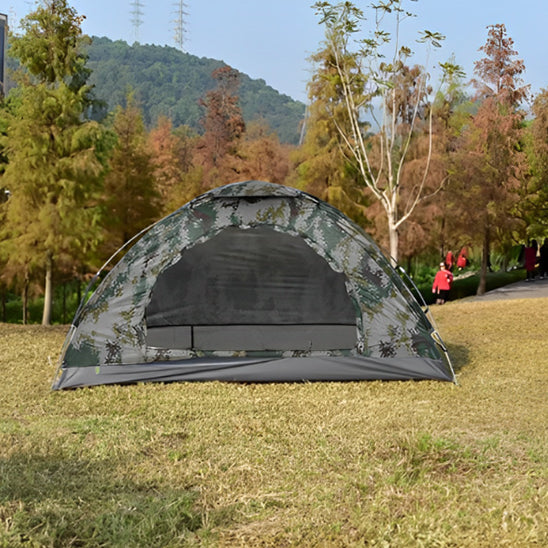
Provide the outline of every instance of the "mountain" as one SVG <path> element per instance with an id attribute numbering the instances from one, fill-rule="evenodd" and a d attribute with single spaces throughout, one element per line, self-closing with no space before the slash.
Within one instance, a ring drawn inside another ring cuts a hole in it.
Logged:
<path id="1" fill-rule="evenodd" d="M 169 46 L 129 44 L 123 41 L 113 41 L 105 37 L 94 37 L 88 49 L 88 67 L 92 70 L 89 83 L 95 86 L 96 97 L 105 102 L 107 112 L 113 110 L 117 105 L 124 104 L 127 91 L 132 89 L 141 105 L 146 125 L 152 126 L 161 114 L 172 119 L 174 127 L 185 124 L 201 132 L 200 120 L 204 113 L 197 101 L 217 85 L 211 74 L 215 69 L 225 65 L 223 61 L 191 55 Z M 239 91 L 241 109 L 246 122 L 263 119 L 278 135 L 281 142 L 294 144 L 298 143 L 300 126 L 305 110 L 304 104 L 278 92 L 260 79 L 252 79 L 241 72 L 241 83 Z"/>

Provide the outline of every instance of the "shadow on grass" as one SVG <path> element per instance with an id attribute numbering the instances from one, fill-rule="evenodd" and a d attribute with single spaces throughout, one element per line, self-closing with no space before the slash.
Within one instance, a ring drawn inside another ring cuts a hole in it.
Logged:
<path id="1" fill-rule="evenodd" d="M 201 515 L 195 508 L 197 494 L 190 490 L 180 490 L 143 481 L 116 478 L 113 472 L 120 469 L 120 462 L 101 462 L 71 461 L 62 458 L 33 456 L 26 454 L 0 460 L 0 546 L 34 545 L 46 546 L 136 546 L 169 545 L 175 541 L 182 542 L 204 527 Z"/>
<path id="2" fill-rule="evenodd" d="M 470 353 L 468 348 L 462 345 L 459 345 L 446 342 L 446 347 L 448 352 L 454 369 L 456 373 L 462 370 L 465 366 L 469 364 L 469 357 Z"/>

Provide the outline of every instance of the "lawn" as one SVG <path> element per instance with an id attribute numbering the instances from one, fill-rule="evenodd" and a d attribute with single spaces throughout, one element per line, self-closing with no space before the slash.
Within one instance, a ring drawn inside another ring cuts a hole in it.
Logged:
<path id="1" fill-rule="evenodd" d="M 0 388 L 0 546 L 340 546 L 441 547 L 548 546 L 548 298 L 490 302 L 456 301 L 434 309 L 436 321 L 456 365 L 459 385 L 434 381 L 276 384 L 187 383 L 110 386 L 51 393 L 50 384 L 66 329 L 0 324 L 0 372 L 4 380 Z"/>

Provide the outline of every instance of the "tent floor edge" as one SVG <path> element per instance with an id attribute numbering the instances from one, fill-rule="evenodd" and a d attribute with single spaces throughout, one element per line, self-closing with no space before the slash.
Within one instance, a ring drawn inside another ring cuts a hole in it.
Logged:
<path id="1" fill-rule="evenodd" d="M 454 382 L 453 374 L 446 367 L 444 361 L 427 358 L 382 358 L 360 357 L 286 357 L 284 358 L 237 358 L 201 359 L 121 365 L 105 365 L 98 367 L 64 367 L 53 389 L 57 390 L 104 384 L 134 384 L 140 382 L 214 381 L 259 383 L 264 382 L 313 382 L 391 380 L 432 380 Z"/>

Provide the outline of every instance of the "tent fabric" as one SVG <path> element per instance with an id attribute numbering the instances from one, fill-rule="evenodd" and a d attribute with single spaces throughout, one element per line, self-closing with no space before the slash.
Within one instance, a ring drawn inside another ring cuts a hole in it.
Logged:
<path id="1" fill-rule="evenodd" d="M 404 283 L 370 237 L 338 210 L 312 196 L 292 188 L 259 181 L 249 181 L 223 186 L 204 194 L 152 226 L 108 274 L 74 320 L 60 359 L 60 369 L 53 386 L 57 389 L 108 383 L 190 380 L 273 381 L 391 379 L 422 379 L 455 380 L 434 328 Z"/>

